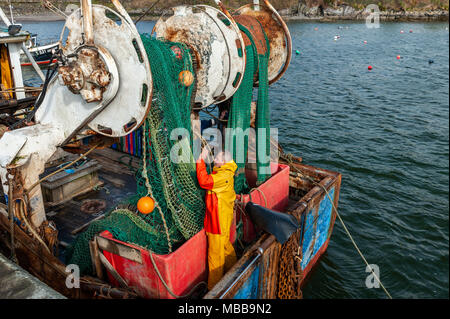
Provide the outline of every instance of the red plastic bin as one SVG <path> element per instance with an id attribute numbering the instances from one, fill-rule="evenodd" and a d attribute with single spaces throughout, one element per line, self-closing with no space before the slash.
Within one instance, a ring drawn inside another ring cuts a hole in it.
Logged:
<path id="1" fill-rule="evenodd" d="M 270 209 L 282 212 L 286 209 L 289 199 L 289 166 L 283 164 L 271 163 L 272 176 L 249 194 L 241 195 L 237 195 L 238 200 L 242 202 L 241 208 L 245 209 L 245 204 L 251 200 L 254 203 Z M 255 239 L 257 231 L 248 216 L 242 213 L 240 209 L 236 209 L 236 224 L 242 219 L 243 229 L 243 241 L 248 243 Z"/>
<path id="2" fill-rule="evenodd" d="M 207 238 L 204 230 L 202 230 L 186 242 L 175 251 L 166 255 L 151 254 L 162 277 L 173 293 L 179 296 L 186 294 L 196 285 L 200 282 L 207 280 Z M 140 253 L 142 263 L 137 262 L 107 251 L 103 250 L 104 255 L 129 286 L 134 288 L 140 296 L 145 298 L 168 299 L 175 299 L 167 290 L 155 270 L 151 260 L 149 251 L 141 247 L 114 239 L 111 233 L 107 231 L 103 231 L 100 236 L 116 243 L 120 245 L 124 245 L 134 249 Z M 110 282 L 118 286 L 117 282 L 109 272 L 108 275 Z"/>

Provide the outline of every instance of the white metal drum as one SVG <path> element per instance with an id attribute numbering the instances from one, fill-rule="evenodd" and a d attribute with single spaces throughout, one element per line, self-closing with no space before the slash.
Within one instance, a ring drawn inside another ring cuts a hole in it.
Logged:
<path id="1" fill-rule="evenodd" d="M 128 15 L 121 14 L 101 5 L 92 5 L 94 43 L 101 51 L 105 50 L 115 63 L 117 71 L 110 85 L 117 85 L 117 92 L 111 99 L 111 94 L 105 91 L 103 101 L 87 103 L 79 94 L 74 94 L 64 85 L 55 80 L 50 83 L 44 100 L 36 115 L 36 120 L 43 124 L 56 120 L 64 123 L 66 135 L 85 119 L 89 117 L 100 104 L 108 100 L 108 106 L 91 120 L 87 125 L 93 130 L 103 135 L 115 137 L 127 135 L 139 126 L 146 117 L 150 105 L 152 89 L 152 79 L 148 59 L 139 34 Z M 81 9 L 78 9 L 69 16 L 62 32 L 60 42 L 64 55 L 68 55 L 76 51 L 76 49 L 83 45 Z M 115 21 L 107 17 L 107 13 L 111 16 L 116 16 Z M 67 31 L 69 31 L 67 39 L 63 39 Z M 108 60 L 101 54 L 107 64 Z"/>
<path id="2" fill-rule="evenodd" d="M 235 22 L 231 20 L 220 11 L 212 7 L 203 5 L 194 6 L 179 6 L 172 8 L 172 16 L 163 16 L 157 22 L 153 30 L 156 35 L 169 41 L 185 43 L 193 49 L 197 67 L 196 74 L 197 86 L 195 99 L 196 107 L 203 108 L 215 103 L 224 101 L 231 97 L 237 90 L 242 80 L 245 69 L 245 48 L 241 33 Z"/>

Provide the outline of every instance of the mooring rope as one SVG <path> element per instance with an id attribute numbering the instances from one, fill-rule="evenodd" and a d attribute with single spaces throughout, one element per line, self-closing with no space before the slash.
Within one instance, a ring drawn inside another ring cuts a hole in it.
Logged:
<path id="1" fill-rule="evenodd" d="M 149 255 L 153 266 L 160 280 L 163 284 L 166 289 L 173 297 L 177 299 L 181 299 L 189 297 L 196 289 L 202 285 L 207 285 L 206 281 L 201 281 L 194 286 L 187 294 L 183 295 L 178 295 L 173 292 L 168 285 L 161 274 L 154 260 L 153 253 L 152 251 L 149 251 Z"/>
<path id="2" fill-rule="evenodd" d="M 306 179 L 310 181 L 314 184 L 322 188 L 325 192 L 331 203 L 333 208 L 347 235 L 351 241 L 360 256 L 371 271 L 375 278 L 389 298 L 389 299 L 393 299 L 391 295 L 382 283 L 381 281 L 375 273 L 373 269 L 367 261 L 365 257 L 359 248 L 345 224 L 334 204 L 328 191 L 324 186 L 318 183 L 313 179 L 308 176 L 304 175 L 299 169 L 292 165 L 290 167 L 294 168 L 299 175 Z M 287 160 L 289 164 L 293 164 L 292 158 L 292 154 L 283 155 L 283 153 L 282 157 Z"/>

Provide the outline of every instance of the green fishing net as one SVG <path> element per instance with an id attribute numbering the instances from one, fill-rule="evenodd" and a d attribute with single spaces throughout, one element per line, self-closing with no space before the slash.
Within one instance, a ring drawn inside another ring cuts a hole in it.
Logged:
<path id="1" fill-rule="evenodd" d="M 259 147 L 263 148 L 268 157 L 270 154 L 270 113 L 268 95 L 268 64 L 270 51 L 268 38 L 261 26 L 265 38 L 267 50 L 266 54 L 258 54 L 254 40 L 249 30 L 238 22 L 239 29 L 246 34 L 252 44 L 245 48 L 247 57 L 245 71 L 243 79 L 236 93 L 232 96 L 228 124 L 228 128 L 232 129 L 226 137 L 225 141 L 227 149 L 231 152 L 238 167 L 237 173 L 235 177 L 235 193 L 247 193 L 249 190 L 245 175 L 245 165 L 247 161 L 248 141 L 248 134 L 244 135 L 243 145 L 236 137 L 233 133 L 240 129 L 244 132 L 250 127 L 250 120 L 251 106 L 253 91 L 253 81 L 254 75 L 258 70 L 258 93 L 255 123 L 256 134 L 260 128 L 266 133 L 262 135 L 257 134 L 256 143 L 257 177 L 257 183 L 260 184 L 270 177 L 270 162 L 257 151 Z"/>
<path id="2" fill-rule="evenodd" d="M 132 243 L 148 249 L 158 254 L 166 254 L 171 252 L 179 245 L 196 234 L 202 229 L 205 210 L 204 203 L 204 193 L 198 186 L 191 148 L 192 134 L 190 118 L 191 97 L 194 85 L 184 86 L 177 80 L 181 71 L 187 70 L 194 74 L 189 49 L 185 44 L 164 41 L 145 34 L 141 35 L 150 63 L 153 81 L 152 105 L 146 120 L 143 125 L 143 144 L 142 167 L 137 173 L 137 193 L 124 203 L 125 209 L 120 209 L 110 212 L 101 220 L 93 222 L 86 231 L 77 236 L 73 244 L 66 251 L 66 264 L 78 264 L 81 274 L 93 274 L 89 248 L 89 242 L 98 233 L 105 230 L 110 231 L 116 239 Z M 140 197 L 148 195 L 155 199 L 155 209 L 151 214 L 143 215 L 136 211 L 136 204 Z"/>
<path id="3" fill-rule="evenodd" d="M 256 135 L 256 141 L 257 181 L 257 185 L 261 184 L 271 176 L 270 165 L 270 159 L 266 158 L 270 156 L 270 114 L 268 92 L 269 81 L 268 78 L 268 66 L 270 51 L 270 45 L 267 36 L 264 31 L 264 35 L 266 42 L 266 47 L 267 49 L 266 54 L 258 54 L 259 67 L 258 70 L 258 96 L 255 121 Z M 265 153 L 258 151 L 260 147 L 265 150 Z M 261 129 L 266 134 L 260 134 Z"/>
<path id="4" fill-rule="evenodd" d="M 245 175 L 245 165 L 247 160 L 248 140 L 248 134 L 243 135 L 245 140 L 239 140 L 237 135 L 232 133 L 237 133 L 236 129 L 240 129 L 244 132 L 249 129 L 253 86 L 253 79 L 257 63 L 255 53 L 256 55 L 255 47 L 250 45 L 245 47 L 246 55 L 246 65 L 244 75 L 240 85 L 238 89 L 231 99 L 231 104 L 228 121 L 228 128 L 233 130 L 227 130 L 228 135 L 226 135 L 226 146 L 230 151 L 238 167 L 234 180 L 234 186 L 235 192 L 239 194 L 242 193 L 247 192 L 248 187 Z M 250 34 L 244 26 L 238 24 L 239 28 L 248 35 L 250 36 Z"/>
<path id="5" fill-rule="evenodd" d="M 190 116 L 194 85 L 184 86 L 179 81 L 180 72 L 186 70 L 194 74 L 190 50 L 186 45 L 153 38 L 146 34 L 141 35 L 151 67 L 153 82 L 152 104 L 147 117 L 142 126 L 142 167 L 136 172 L 137 192 L 117 209 L 106 214 L 103 219 L 93 222 L 83 233 L 79 234 L 71 246 L 67 248 L 65 255 L 67 264 L 78 264 L 81 274 L 94 274 L 88 242 L 97 234 L 105 230 L 110 231 L 116 239 L 135 244 L 159 254 L 166 254 L 171 252 L 202 229 L 205 211 L 204 198 L 204 191 L 199 188 L 196 176 L 195 162 L 192 157 L 192 132 Z M 267 73 L 269 52 L 265 55 L 258 55 L 254 43 L 245 48 L 247 55 L 247 64 L 242 82 L 232 101 L 228 127 L 246 130 L 250 125 L 250 112 L 253 89 L 253 78 L 258 64 L 259 82 L 256 122 L 256 128 L 269 128 L 268 85 Z M 142 197 L 147 195 L 155 199 L 155 209 L 151 214 L 143 215 L 136 211 L 136 203 Z M 245 178 L 245 160 L 237 162 L 239 170 L 235 182 L 236 193 L 248 192 L 248 187 Z M 259 168 L 270 164 L 257 158 L 258 182 L 264 181 L 270 174 L 261 174 Z M 265 143 L 269 151 L 270 144 L 268 136 L 263 141 L 257 139 L 257 143 Z M 247 154 L 248 137 L 246 137 L 243 151 Z M 232 151 L 235 158 L 238 152 L 236 142 Z M 251 38 L 250 32 L 240 25 L 241 30 Z"/>

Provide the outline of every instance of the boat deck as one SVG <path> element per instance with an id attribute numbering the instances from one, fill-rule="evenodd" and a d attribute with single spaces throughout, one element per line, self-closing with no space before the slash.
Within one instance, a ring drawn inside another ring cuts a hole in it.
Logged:
<path id="1" fill-rule="evenodd" d="M 48 220 L 54 221 L 58 230 L 58 238 L 60 245 L 60 258 L 63 262 L 64 252 L 64 248 L 71 244 L 78 234 L 85 230 L 91 222 L 103 218 L 106 213 L 128 197 L 136 193 L 136 182 L 134 176 L 133 168 L 129 166 L 128 162 L 133 166 L 138 167 L 138 158 L 109 149 L 93 151 L 88 157 L 96 160 L 100 163 L 101 167 L 98 173 L 102 185 L 82 195 L 77 196 L 62 204 L 52 207 L 46 208 Z M 107 205 L 100 211 L 95 213 L 91 213 L 82 211 L 81 207 L 84 202 L 89 200 L 98 200 L 103 202 Z"/>

